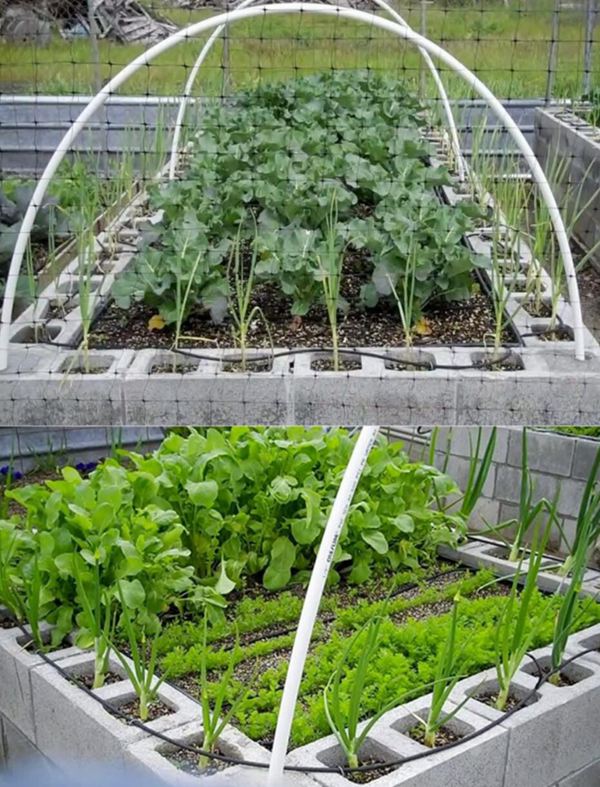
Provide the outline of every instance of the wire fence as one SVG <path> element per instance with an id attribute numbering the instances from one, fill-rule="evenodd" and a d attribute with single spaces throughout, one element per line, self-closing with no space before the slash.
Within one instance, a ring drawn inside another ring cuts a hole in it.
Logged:
<path id="1" fill-rule="evenodd" d="M 555 374 L 597 374 L 600 353 L 593 335 L 598 308 L 593 298 L 582 307 L 577 275 L 590 276 L 586 292 L 600 291 L 592 265 L 600 245 L 600 182 L 596 98 L 595 5 L 536 3 L 388 5 L 380 0 L 360 0 L 358 9 L 287 8 L 275 3 L 257 11 L 247 0 L 226 25 L 209 21 L 222 10 L 191 3 L 50 2 L 40 5 L 21 2 L 0 5 L 0 166 L 3 171 L 0 210 L 0 272 L 5 280 L 0 346 L 1 366 L 19 374 L 120 375 L 128 363 L 140 374 L 295 374 L 339 373 L 351 382 L 353 373 L 383 381 L 391 371 L 416 380 L 426 372 L 454 379 L 463 372 L 539 373 L 550 388 Z M 583 378 L 574 405 L 584 419 L 596 414 L 587 398 L 595 379 Z"/>

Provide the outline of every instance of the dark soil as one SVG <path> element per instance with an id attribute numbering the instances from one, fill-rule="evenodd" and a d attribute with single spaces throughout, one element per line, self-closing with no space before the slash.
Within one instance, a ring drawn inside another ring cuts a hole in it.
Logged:
<path id="1" fill-rule="evenodd" d="M 312 361 L 311 365 L 311 369 L 315 371 L 352 371 L 360 370 L 362 366 L 360 359 L 353 360 L 341 358 L 339 361 L 337 370 L 335 368 L 333 357 L 331 358 L 323 358 Z"/>
<path id="2" fill-rule="evenodd" d="M 156 364 L 152 366 L 151 371 L 152 374 L 170 374 L 174 373 L 179 374 L 185 374 L 197 371 L 198 367 L 198 363 L 188 363 L 181 361 L 177 361 L 175 364 L 171 363 Z"/>
<path id="3" fill-rule="evenodd" d="M 459 741 L 463 736 L 457 735 L 454 731 L 449 728 L 444 726 L 436 734 L 434 748 L 435 748 Z M 425 730 L 422 724 L 409 729 L 407 733 L 412 739 L 424 745 L 428 745 L 425 742 Z"/>
<path id="4" fill-rule="evenodd" d="M 199 755 L 193 752 L 183 749 L 177 749 L 177 750 L 163 754 L 167 760 L 180 770 L 193 775 L 202 776 L 210 776 L 231 766 L 229 763 L 218 760 L 211 760 L 210 765 L 202 768 L 199 763 Z M 217 748 L 216 753 L 223 754 Z"/>
<path id="5" fill-rule="evenodd" d="M 473 698 L 487 705 L 496 709 L 496 703 L 498 696 L 498 692 L 484 692 L 480 694 L 474 694 Z M 510 693 L 509 694 L 506 705 L 502 712 L 504 713 L 517 707 L 522 699 Z"/>
<path id="6" fill-rule="evenodd" d="M 541 318 L 550 318 L 552 315 L 552 307 L 547 303 L 543 301 L 538 304 L 534 302 L 523 302 L 523 309 L 531 316 Z"/>
<path id="7" fill-rule="evenodd" d="M 89 689 L 93 689 L 94 677 L 92 673 L 73 676 L 75 681 Z M 123 677 L 115 673 L 109 672 L 105 677 L 104 685 L 110 685 L 124 680 Z"/>
<path id="8" fill-rule="evenodd" d="M 272 359 L 260 359 L 254 360 L 250 357 L 247 357 L 244 364 L 240 361 L 223 362 L 222 369 L 225 372 L 235 373 L 260 372 L 270 372 L 272 368 Z"/>
<path id="9" fill-rule="evenodd" d="M 582 307 L 584 323 L 597 340 L 600 340 L 600 273 L 592 266 L 589 263 L 582 271 L 578 273 L 578 278 Z"/>
<path id="10" fill-rule="evenodd" d="M 559 672 L 557 681 L 550 684 L 556 687 L 566 687 L 575 685 L 578 682 L 565 673 Z M 551 666 L 542 666 L 541 670 L 542 676 L 548 676 L 551 671 Z M 530 673 L 533 677 L 540 678 L 540 671 L 534 667 L 534 668 Z"/>
<path id="11" fill-rule="evenodd" d="M 359 767 L 366 766 L 371 766 L 378 765 L 379 767 L 363 772 L 347 772 L 344 776 L 350 781 L 357 784 L 366 784 L 386 775 L 391 773 L 399 767 L 396 765 L 387 766 L 380 763 L 380 761 L 374 758 L 367 758 L 359 761 Z"/>
<path id="12" fill-rule="evenodd" d="M 331 346 L 331 332 L 325 308 L 316 306 L 303 318 L 291 317 L 290 302 L 274 285 L 260 284 L 255 289 L 253 304 L 261 308 L 269 327 L 268 332 L 262 320 L 254 320 L 248 333 L 248 346 L 260 348 L 282 347 L 319 348 Z M 493 333 L 494 317 L 489 297 L 480 291 L 467 302 L 433 304 L 427 309 L 422 330 L 413 339 L 415 345 L 450 344 L 481 344 L 485 335 Z M 394 303 L 381 301 L 374 309 L 365 310 L 358 303 L 359 291 L 367 276 L 348 276 L 346 297 L 350 304 L 347 316 L 339 320 L 339 347 L 403 347 L 405 340 L 397 307 Z M 174 342 L 174 328 L 168 326 L 159 331 L 148 329 L 148 322 L 157 310 L 142 303 L 134 303 L 125 311 L 111 302 L 93 325 L 90 338 L 90 348 L 100 349 L 129 348 L 171 348 Z M 231 324 L 226 321 L 220 325 L 213 324 L 205 313 L 193 313 L 183 325 L 179 347 L 209 349 L 234 347 Z M 504 344 L 513 342 L 517 339 L 511 331 L 505 330 L 502 340 Z"/>
<path id="13" fill-rule="evenodd" d="M 14 628 L 17 624 L 16 620 L 11 617 L 8 616 L 4 617 L 0 617 L 0 629 L 9 629 Z"/>
<path id="14" fill-rule="evenodd" d="M 573 335 L 571 330 L 566 326 L 557 326 L 551 330 L 550 328 L 535 334 L 542 341 L 573 341 Z"/>
<path id="15" fill-rule="evenodd" d="M 507 354 L 507 356 L 500 355 L 498 360 L 494 360 L 492 357 L 479 359 L 480 360 L 473 361 L 473 368 L 488 371 L 521 371 L 523 368 L 520 361 L 515 357 Z"/>
<path id="16" fill-rule="evenodd" d="M 173 714 L 174 710 L 160 700 L 156 700 L 148 705 L 148 722 L 166 716 Z M 139 711 L 140 705 L 138 697 L 124 704 L 115 704 L 114 707 L 119 713 L 124 714 L 130 719 L 139 719 Z"/>

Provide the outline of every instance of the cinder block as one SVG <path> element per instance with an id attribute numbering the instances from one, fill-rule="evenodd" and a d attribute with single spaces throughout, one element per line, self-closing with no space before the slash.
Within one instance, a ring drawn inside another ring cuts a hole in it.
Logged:
<path id="1" fill-rule="evenodd" d="M 479 427 L 449 427 L 439 431 L 438 448 L 444 453 L 450 439 L 450 451 L 452 455 L 469 458 L 475 449 Z M 496 432 L 496 443 L 493 458 L 494 463 L 500 463 L 505 462 L 512 429 L 499 427 Z M 484 452 L 490 437 L 492 427 L 482 427 L 480 457 Z"/>
<path id="2" fill-rule="evenodd" d="M 31 681 L 31 670 L 44 663 L 42 657 L 25 649 L 23 645 L 27 640 L 27 635 L 18 629 L 0 629 L 0 713 L 10 720 L 29 740 L 35 741 L 35 727 L 33 713 Z M 59 663 L 68 657 L 82 652 L 77 648 L 68 647 L 44 655 Z M 50 627 L 44 624 L 41 630 L 49 635 Z"/>
<path id="3" fill-rule="evenodd" d="M 526 658 L 513 681 L 516 696 L 520 699 L 531 697 L 528 704 L 504 719 L 502 713 L 473 697 L 481 692 L 498 690 L 495 670 L 490 670 L 459 682 L 451 698 L 458 702 L 470 695 L 465 707 L 492 721 L 497 721 L 510 732 L 504 787 L 547 787 L 555 784 L 572 772 L 593 761 L 597 756 L 597 733 L 600 709 L 598 698 L 600 672 L 597 666 L 588 661 L 580 663 L 571 671 L 580 681 L 571 686 L 555 687 L 546 682 L 538 687 L 537 680 L 530 674 L 531 664 Z M 548 659 L 549 647 L 533 652 L 543 663 Z"/>
<path id="4" fill-rule="evenodd" d="M 33 707 L 37 748 L 55 763 L 87 761 L 103 761 L 123 764 L 126 745 L 145 736 L 145 732 L 137 727 L 126 723 L 104 709 L 97 700 L 63 677 L 50 664 L 32 670 L 31 676 Z M 168 685 L 163 684 L 158 691 L 159 699 L 172 709 L 172 713 L 148 722 L 147 726 L 154 731 L 163 732 L 178 726 L 196 717 L 199 712 L 199 705 Z M 128 680 L 107 685 L 95 691 L 96 696 L 117 707 L 134 699 L 136 694 Z M 76 674 L 81 674 L 87 666 L 91 669 L 93 665 L 93 655 L 85 654 L 61 662 L 61 667 Z M 120 671 L 118 663 L 114 659 L 111 670 Z"/>
<path id="5" fill-rule="evenodd" d="M 537 470 L 549 475 L 556 475 L 568 477 L 571 473 L 575 445 L 577 441 L 572 437 L 557 433 L 537 431 L 528 429 L 527 434 L 528 456 L 528 465 L 530 470 Z M 507 460 L 509 465 L 520 468 L 522 459 L 522 429 L 511 430 Z"/>
<path id="6" fill-rule="evenodd" d="M 585 660 L 600 665 L 600 623 L 592 627 L 585 629 L 574 634 L 569 638 L 567 652 L 569 656 L 575 655 L 584 651 L 592 651 L 584 655 Z"/>
<path id="7" fill-rule="evenodd" d="M 597 787 L 600 783 L 600 758 L 597 761 L 568 776 L 558 784 L 558 787 Z"/>
<path id="8" fill-rule="evenodd" d="M 176 749 L 176 746 L 149 736 L 128 746 L 126 752 L 126 764 L 133 767 L 137 772 L 158 778 L 166 784 L 181 787 L 189 787 L 199 784 L 198 777 L 186 774 L 168 759 L 167 755 Z M 265 763 L 269 762 L 269 752 L 229 725 L 222 734 L 219 745 L 223 754 L 235 759 Z M 219 783 L 224 785 L 258 787 L 265 784 L 266 771 L 240 765 L 234 765 L 219 772 Z M 177 743 L 202 746 L 202 726 L 199 720 L 169 731 L 169 738 Z M 291 775 L 285 779 L 283 787 L 310 787 L 311 781 L 303 776 Z"/>
<path id="9" fill-rule="evenodd" d="M 405 733 L 417 723 L 413 714 L 422 717 L 427 711 L 431 697 L 428 695 L 389 712 L 380 719 L 369 734 L 363 749 L 363 756 L 376 758 L 384 762 L 412 756 L 426 755 L 403 764 L 390 773 L 370 782 L 378 787 L 445 787 L 456 784 L 479 784 L 483 772 L 486 779 L 486 787 L 502 787 L 508 737 L 505 730 L 497 729 L 485 732 L 473 739 L 453 748 L 432 753 L 423 745 L 413 740 Z M 334 736 L 330 736 L 296 750 L 289 755 L 290 763 L 337 768 L 344 764 L 343 754 Z M 458 735 L 468 735 L 486 726 L 485 719 L 462 708 L 447 725 Z M 324 787 L 350 787 L 352 781 L 337 773 L 314 773 L 313 779 Z"/>
<path id="10" fill-rule="evenodd" d="M 580 479 L 585 482 L 587 480 L 597 453 L 600 449 L 600 441 L 578 438 L 576 444 L 573 466 L 573 477 Z"/>
<path id="11" fill-rule="evenodd" d="M 24 766 L 35 765 L 37 776 L 56 774 L 56 770 L 48 760 L 44 758 L 29 739 L 5 717 L 0 716 L 0 774 L 2 767 L 18 773 Z"/>

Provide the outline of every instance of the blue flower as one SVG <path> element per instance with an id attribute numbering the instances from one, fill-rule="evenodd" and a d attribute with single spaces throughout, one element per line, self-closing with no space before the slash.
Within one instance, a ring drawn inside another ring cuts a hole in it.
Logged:
<path id="1" fill-rule="evenodd" d="M 85 463 L 81 462 L 78 462 L 75 467 L 76 467 L 77 471 L 81 472 L 85 472 L 86 468 L 86 467 Z"/>
<path id="2" fill-rule="evenodd" d="M 23 478 L 23 473 L 19 471 L 15 471 L 12 476 L 13 480 L 18 480 L 22 478 Z"/>

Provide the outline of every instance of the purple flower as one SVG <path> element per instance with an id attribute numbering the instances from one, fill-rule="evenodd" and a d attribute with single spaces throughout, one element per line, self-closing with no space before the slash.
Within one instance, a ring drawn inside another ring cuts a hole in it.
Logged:
<path id="1" fill-rule="evenodd" d="M 81 462 L 78 462 L 75 467 L 76 467 L 77 471 L 81 472 L 85 472 L 86 468 L 86 467 L 85 463 Z"/>
<path id="2" fill-rule="evenodd" d="M 19 471 L 15 471 L 12 476 L 13 480 L 18 480 L 22 478 L 23 478 L 23 473 Z"/>
<path id="3" fill-rule="evenodd" d="M 89 472 L 93 471 L 97 466 L 99 462 L 93 461 L 91 461 L 85 465 L 85 469 Z"/>
<path id="4" fill-rule="evenodd" d="M 5 476 L 8 475 L 10 468 L 9 466 L 3 466 L 1 467 L 0 468 L 0 474 Z"/>

